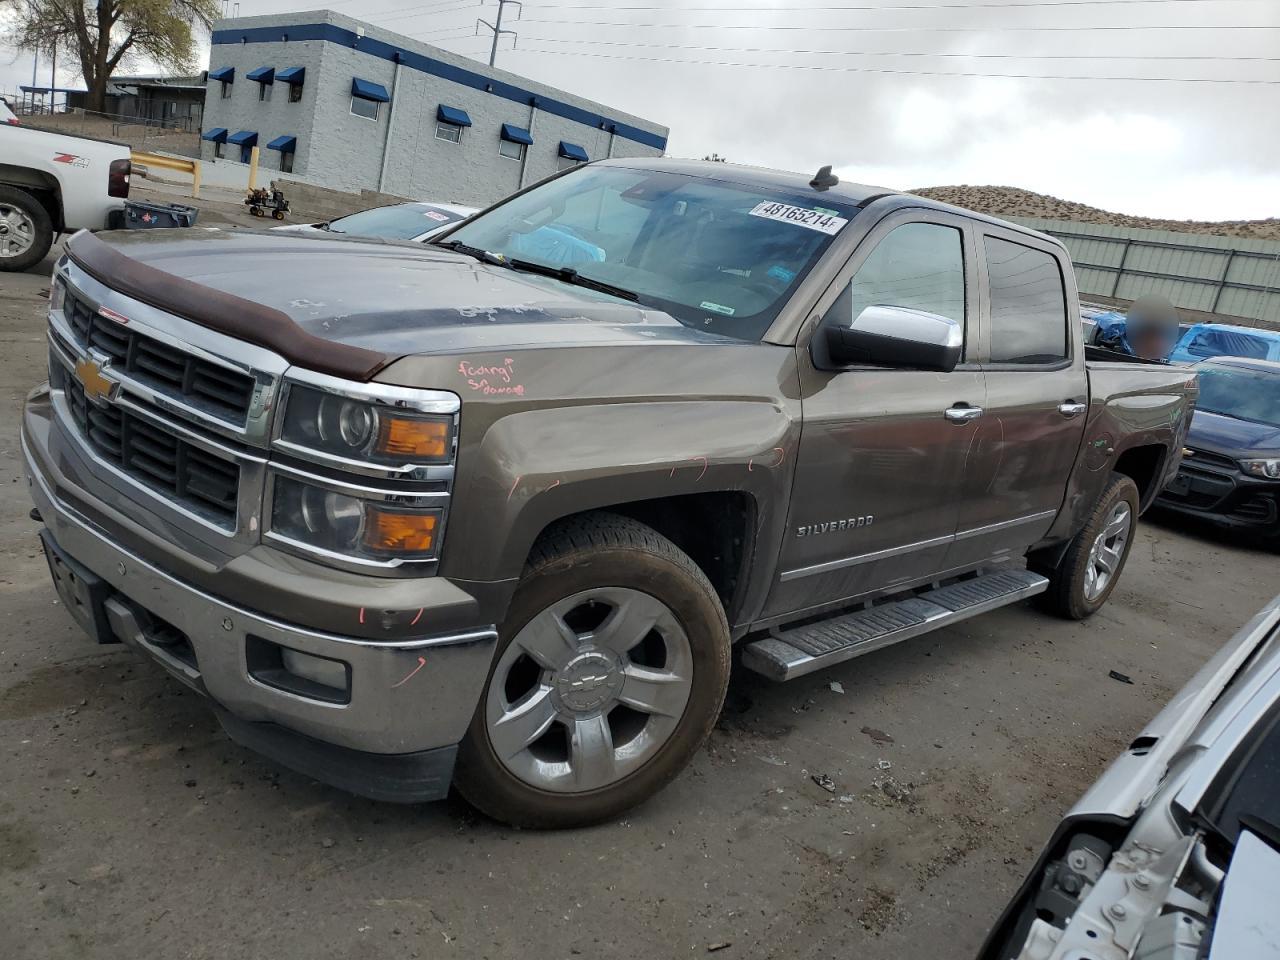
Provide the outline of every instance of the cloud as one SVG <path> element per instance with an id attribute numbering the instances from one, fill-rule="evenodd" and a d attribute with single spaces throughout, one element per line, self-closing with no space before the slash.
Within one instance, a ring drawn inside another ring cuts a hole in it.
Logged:
<path id="1" fill-rule="evenodd" d="M 1189 77 L 1280 81 L 1277 44 L 1280 39 L 1280 0 L 1230 0 L 1220 3 L 1122 3 L 1036 8 L 993 0 L 957 9 L 841 11 L 819 0 L 772 3 L 765 0 L 643 0 L 611 9 L 595 0 L 569 0 L 581 10 L 529 1 L 521 20 L 503 23 L 521 33 L 517 49 L 499 53 L 499 66 L 671 126 L 670 153 L 697 157 L 715 151 L 733 161 L 809 172 L 829 162 L 846 176 L 902 187 L 963 183 L 1019 186 L 1126 213 L 1181 218 L 1230 219 L 1280 216 L 1280 122 L 1280 86 L 922 75 L 927 74 L 1049 74 L 1091 77 Z M 469 56 L 487 55 L 487 41 L 468 35 L 482 7 L 461 5 L 419 15 L 405 12 L 404 0 L 363 0 L 361 17 Z M 30 80 L 30 60 L 8 67 L 0 53 L 0 90 Z M 254 13 L 313 8 L 314 3 L 258 0 Z M 757 63 L 755 67 L 659 60 Z M 1252 30 L 1214 30 L 1230 24 L 1255 24 Z M 349 0 L 335 0 L 334 8 L 355 14 Z M 887 8 L 907 0 L 883 0 Z"/>

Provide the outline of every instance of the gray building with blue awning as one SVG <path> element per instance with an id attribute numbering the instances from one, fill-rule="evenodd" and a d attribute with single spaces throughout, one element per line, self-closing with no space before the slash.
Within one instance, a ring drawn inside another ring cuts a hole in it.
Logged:
<path id="1" fill-rule="evenodd" d="M 216 163 L 246 162 L 253 145 L 261 145 L 259 182 L 279 174 L 321 186 L 351 191 L 365 189 L 420 199 L 486 204 L 564 168 L 594 159 L 664 154 L 669 130 L 661 125 L 328 10 L 221 20 L 213 28 L 201 158 Z"/>

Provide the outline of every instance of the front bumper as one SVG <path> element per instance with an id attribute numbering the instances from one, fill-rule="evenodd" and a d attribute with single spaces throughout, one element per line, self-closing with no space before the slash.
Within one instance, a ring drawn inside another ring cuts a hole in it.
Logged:
<path id="1" fill-rule="evenodd" d="M 1192 458 L 1184 459 L 1177 474 L 1156 500 L 1159 506 L 1187 515 L 1198 517 L 1222 527 L 1253 531 L 1263 535 L 1280 535 L 1280 481 L 1251 477 L 1226 462 L 1205 462 Z"/>
<path id="2" fill-rule="evenodd" d="M 31 494 L 46 529 L 46 549 L 77 576 L 58 577 L 58 564 L 51 559 L 56 583 L 70 612 L 99 640 L 123 640 L 153 658 L 178 679 L 214 701 L 227 732 L 237 740 L 311 776 L 378 799 L 413 801 L 439 798 L 447 791 L 454 751 L 469 724 L 488 672 L 497 635 L 493 626 L 410 639 L 380 640 L 337 634 L 288 622 L 221 598 L 162 569 L 107 534 L 94 517 L 121 519 L 84 489 L 71 485 L 46 446 L 57 435 L 31 426 L 24 415 L 22 450 Z M 281 649 L 346 664 L 347 689 L 336 697 L 332 689 L 319 698 L 304 684 L 280 681 L 279 662 L 263 664 L 262 651 Z M 87 581 L 94 589 L 78 597 L 76 583 Z M 423 609 L 422 622 L 432 623 L 432 610 Z M 314 586 L 319 597 L 327 584 L 319 579 Z"/>

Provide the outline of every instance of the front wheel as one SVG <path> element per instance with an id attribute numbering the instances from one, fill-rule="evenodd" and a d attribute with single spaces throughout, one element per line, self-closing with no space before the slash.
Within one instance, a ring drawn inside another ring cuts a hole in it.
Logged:
<path id="1" fill-rule="evenodd" d="M 1116 473 L 1109 480 L 1085 524 L 1075 537 L 1056 568 L 1045 572 L 1050 578 L 1049 588 L 1042 596 L 1043 605 L 1052 612 L 1069 619 L 1084 619 L 1101 608 L 1113 591 L 1133 544 L 1140 501 L 1138 490 L 1132 478 Z"/>
<path id="2" fill-rule="evenodd" d="M 718 715 L 730 675 L 729 631 L 720 601 L 702 571 L 668 539 L 635 520 L 607 513 L 571 519 L 545 536 L 535 548 L 504 623 L 489 679 L 459 754 L 455 783 L 468 801 L 491 817 L 514 825 L 547 828 L 585 825 L 613 817 L 653 795 L 680 772 L 706 739 Z"/>

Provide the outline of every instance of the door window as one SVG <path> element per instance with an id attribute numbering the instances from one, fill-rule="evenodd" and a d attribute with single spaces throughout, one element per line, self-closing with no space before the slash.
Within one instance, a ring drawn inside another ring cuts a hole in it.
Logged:
<path id="1" fill-rule="evenodd" d="M 993 237 L 985 237 L 984 241 L 990 290 L 990 358 L 993 363 L 1056 364 L 1068 357 L 1068 339 L 1066 305 L 1062 274 L 1057 259 L 1046 252 Z"/>
<path id="2" fill-rule="evenodd" d="M 965 289 L 962 235 L 958 228 L 930 223 L 908 223 L 895 228 L 881 240 L 853 277 L 848 293 L 850 313 L 840 310 L 842 322 L 847 323 L 858 317 L 866 307 L 874 305 L 903 307 L 939 315 L 963 323 L 965 316 Z"/>

